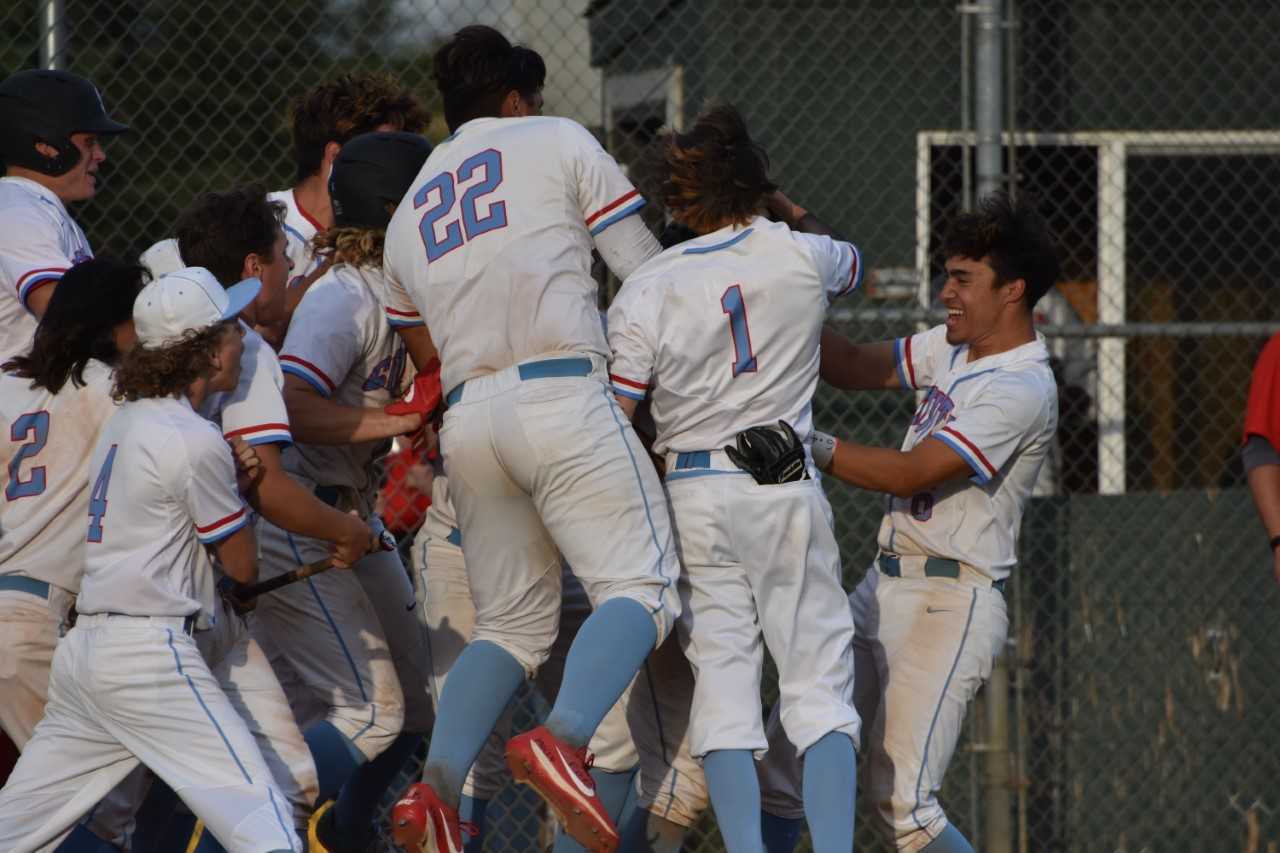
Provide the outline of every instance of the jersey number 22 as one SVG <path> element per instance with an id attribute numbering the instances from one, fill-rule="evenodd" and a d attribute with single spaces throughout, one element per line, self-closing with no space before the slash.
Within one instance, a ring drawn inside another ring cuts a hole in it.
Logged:
<path id="1" fill-rule="evenodd" d="M 422 186 L 414 196 L 414 209 L 422 207 L 432 195 L 438 193 L 438 201 L 424 212 L 419 228 L 426 250 L 428 262 L 433 262 L 467 242 L 483 234 L 507 226 L 505 200 L 491 204 L 486 215 L 481 218 L 477 212 L 477 204 L 481 198 L 495 191 L 503 179 L 502 154 L 495 149 L 488 149 L 472 156 L 462 162 L 455 173 L 441 173 Z M 466 189 L 462 196 L 460 217 L 452 215 L 457 202 L 456 187 L 470 180 L 479 172 L 483 178 Z M 445 218 L 442 236 L 437 230 L 437 224 Z"/>

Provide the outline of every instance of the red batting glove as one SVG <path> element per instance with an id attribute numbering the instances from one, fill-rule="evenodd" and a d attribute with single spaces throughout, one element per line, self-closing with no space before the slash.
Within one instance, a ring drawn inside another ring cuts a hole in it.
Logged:
<path id="1" fill-rule="evenodd" d="M 401 415 L 420 414 L 425 422 L 430 420 L 433 414 L 443 402 L 443 393 L 441 385 L 440 364 L 437 358 L 426 370 L 419 373 L 411 387 L 401 399 L 387 405 L 384 410 L 390 415 Z"/>

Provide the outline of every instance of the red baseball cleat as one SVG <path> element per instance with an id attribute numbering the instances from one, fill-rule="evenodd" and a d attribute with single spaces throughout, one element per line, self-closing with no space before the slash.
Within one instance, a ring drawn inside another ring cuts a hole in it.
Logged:
<path id="1" fill-rule="evenodd" d="M 391 814 L 392 836 L 397 845 L 407 853 L 462 853 L 463 848 L 462 831 L 473 836 L 478 832 L 473 825 L 460 822 L 457 811 L 445 804 L 427 783 L 417 783 L 409 787 L 393 807 Z"/>
<path id="2" fill-rule="evenodd" d="M 621 840 L 613 822 L 595 792 L 594 781 L 589 774 L 590 759 L 585 747 L 575 750 L 554 736 L 542 725 L 530 731 L 512 738 L 506 745 L 506 761 L 516 781 L 530 785 L 547 803 L 556 814 L 569 836 L 593 853 L 614 853 Z"/>

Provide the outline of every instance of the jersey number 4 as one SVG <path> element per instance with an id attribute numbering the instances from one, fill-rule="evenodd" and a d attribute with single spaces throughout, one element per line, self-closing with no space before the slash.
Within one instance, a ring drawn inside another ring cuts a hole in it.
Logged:
<path id="1" fill-rule="evenodd" d="M 90 498 L 89 509 L 90 521 L 88 531 L 87 541 L 96 543 L 102 541 L 103 531 L 103 523 L 108 507 L 107 493 L 117 446 L 113 444 L 108 451 L 93 487 Z"/>
<path id="2" fill-rule="evenodd" d="M 740 285 L 731 285 L 723 294 L 720 301 L 723 313 L 729 314 L 730 330 L 734 351 L 734 360 L 732 366 L 732 373 L 735 377 L 743 373 L 755 372 L 757 368 L 757 361 L 752 349 L 745 302 Z"/>
<path id="3" fill-rule="evenodd" d="M 5 490 L 5 498 L 9 500 L 38 496 L 46 490 L 46 466 L 33 466 L 28 479 L 22 480 L 21 469 L 23 462 L 38 455 L 48 442 L 50 418 L 46 410 L 21 415 L 11 423 L 10 438 L 12 442 L 25 442 L 12 457 L 8 466 L 8 480 Z"/>
<path id="4" fill-rule="evenodd" d="M 422 186 L 414 196 L 414 209 L 420 208 L 438 193 L 438 201 L 424 212 L 419 228 L 426 250 L 428 262 L 433 262 L 467 242 L 483 234 L 507 226 L 505 200 L 490 204 L 487 214 L 482 217 L 478 215 L 477 204 L 484 197 L 495 191 L 503 179 L 502 153 L 494 149 L 488 149 L 472 156 L 462 162 L 455 173 L 446 172 L 438 175 Z M 460 216 L 453 213 L 458 205 L 457 187 L 469 181 L 478 173 L 482 177 L 462 193 Z M 443 219 L 443 231 L 437 229 Z"/>

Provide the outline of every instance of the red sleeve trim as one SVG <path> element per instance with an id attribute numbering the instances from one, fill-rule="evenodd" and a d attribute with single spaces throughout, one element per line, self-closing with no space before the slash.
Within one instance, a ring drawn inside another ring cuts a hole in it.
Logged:
<path id="1" fill-rule="evenodd" d="M 231 514 L 208 525 L 202 526 L 196 524 L 196 529 L 198 533 L 207 533 L 235 520 L 244 515 L 246 509 L 242 508 Z"/>
<path id="2" fill-rule="evenodd" d="M 251 433 L 273 430 L 282 430 L 287 432 L 290 428 L 287 423 L 266 423 L 238 429 L 224 433 L 224 437 L 229 439 L 234 437 Z"/>
<path id="3" fill-rule="evenodd" d="M 915 376 L 911 349 L 913 336 L 908 335 L 905 339 L 904 348 L 904 360 L 906 364 L 909 382 L 912 388 L 918 388 L 918 384 Z"/>
<path id="4" fill-rule="evenodd" d="M 329 388 L 331 395 L 336 389 L 336 383 L 331 379 L 317 366 L 306 360 L 291 354 L 280 355 L 279 360 L 283 362 L 291 362 L 301 366 L 312 372 L 324 382 Z"/>
<path id="5" fill-rule="evenodd" d="M 587 218 L 585 224 L 589 227 L 599 218 L 639 195 L 639 191 L 634 189 L 599 210 Z"/>
<path id="6" fill-rule="evenodd" d="M 973 452 L 978 459 L 988 470 L 993 477 L 997 473 L 997 469 L 990 462 L 976 445 L 967 438 L 951 427 L 946 427 L 941 430 L 961 442 L 969 449 Z"/>
<path id="7" fill-rule="evenodd" d="M 611 373 L 609 375 L 611 380 L 614 382 L 643 391 L 648 389 L 648 384 L 635 381 Z"/>

